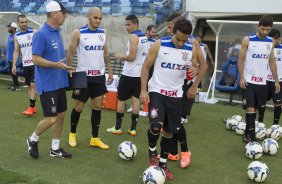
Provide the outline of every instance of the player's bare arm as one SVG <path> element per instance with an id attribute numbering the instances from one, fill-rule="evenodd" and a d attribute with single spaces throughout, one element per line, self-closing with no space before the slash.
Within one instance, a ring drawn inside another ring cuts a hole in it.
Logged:
<path id="1" fill-rule="evenodd" d="M 244 77 L 244 63 L 247 51 L 249 44 L 249 39 L 246 35 L 246 38 L 245 36 L 242 42 L 242 45 L 239 51 L 238 60 L 238 69 L 240 76 L 240 87 L 244 89 L 246 89 L 247 83 Z"/>
<path id="2" fill-rule="evenodd" d="M 160 40 L 159 40 L 154 43 L 153 43 L 151 48 L 150 48 L 148 53 L 145 59 L 144 63 L 142 67 L 141 74 L 141 86 L 140 99 L 141 103 L 151 102 L 148 95 L 147 88 L 149 72 L 150 69 L 154 63 L 157 57 L 160 47 Z"/>
<path id="3" fill-rule="evenodd" d="M 199 47 L 193 47 L 192 53 L 193 57 L 192 58 L 192 64 L 194 67 L 195 63 L 200 66 L 199 68 L 197 77 L 195 81 L 189 89 L 186 94 L 188 98 L 194 98 L 197 92 L 197 89 L 207 69 L 207 66 L 206 61 L 202 53 L 202 52 Z"/>
<path id="4" fill-rule="evenodd" d="M 80 33 L 78 29 L 75 29 L 72 34 L 71 39 L 71 41 L 68 49 L 67 58 L 67 64 L 68 66 L 72 66 L 73 62 L 73 58 L 75 53 L 76 53 L 76 49 L 79 43 L 80 35 Z"/>
<path id="5" fill-rule="evenodd" d="M 273 46 L 270 54 L 269 63 L 270 69 L 272 73 L 273 77 L 275 81 L 275 93 L 279 93 L 280 91 L 280 86 L 277 73 L 277 67 L 275 58 L 274 53 L 274 44 Z"/>
<path id="6" fill-rule="evenodd" d="M 107 68 L 109 72 L 108 77 L 107 84 L 111 84 L 113 81 L 113 72 L 110 61 L 109 53 L 108 42 L 107 44 L 108 40 L 108 35 L 106 31 L 105 30 L 106 37 L 106 41 L 104 47 L 104 61 Z"/>
<path id="7" fill-rule="evenodd" d="M 16 65 L 18 58 L 20 50 L 19 44 L 17 40 L 16 36 L 14 36 L 14 50 L 13 55 L 12 68 L 12 72 L 15 76 L 16 74 Z"/>
<path id="8" fill-rule="evenodd" d="M 139 41 L 139 37 L 137 35 L 133 34 L 131 34 L 130 37 L 129 41 L 130 43 L 129 54 L 127 55 L 121 54 L 117 54 L 116 53 L 115 58 L 120 61 L 124 61 L 125 60 L 131 62 L 129 61 L 134 61 L 136 58 L 137 50 L 137 46 Z"/>

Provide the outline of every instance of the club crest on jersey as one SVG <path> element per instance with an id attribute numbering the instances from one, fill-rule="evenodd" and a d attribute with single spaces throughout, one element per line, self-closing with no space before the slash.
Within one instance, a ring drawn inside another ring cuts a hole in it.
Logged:
<path id="1" fill-rule="evenodd" d="M 153 108 L 150 113 L 150 117 L 152 118 L 156 118 L 158 115 L 158 111 L 157 113 L 158 109 Z"/>
<path id="2" fill-rule="evenodd" d="M 277 53 L 276 51 L 277 55 L 281 55 L 281 49 L 277 49 Z"/>
<path id="3" fill-rule="evenodd" d="M 103 35 L 98 35 L 99 40 L 102 42 L 104 42 L 104 38 Z"/>
<path id="4" fill-rule="evenodd" d="M 31 35 L 27 35 L 27 39 L 30 40 L 32 39 L 32 36 Z"/>
<path id="5" fill-rule="evenodd" d="M 270 44 L 266 44 L 266 48 L 267 50 L 271 50 L 271 45 Z"/>
<path id="6" fill-rule="evenodd" d="M 185 51 L 183 53 L 182 51 L 182 56 L 183 54 L 182 59 L 183 61 L 187 61 L 188 59 L 188 57 L 189 53 Z"/>

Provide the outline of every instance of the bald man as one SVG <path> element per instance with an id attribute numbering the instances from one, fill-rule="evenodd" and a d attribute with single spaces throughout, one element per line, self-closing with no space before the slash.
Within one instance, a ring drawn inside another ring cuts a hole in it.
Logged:
<path id="1" fill-rule="evenodd" d="M 107 82 L 110 84 L 113 80 L 113 73 L 110 62 L 109 57 L 109 53 L 107 43 L 107 38 L 108 38 L 106 30 L 99 27 L 101 23 L 102 19 L 102 11 L 97 7 L 92 7 L 87 14 L 88 24 L 78 29 L 75 29 L 73 32 L 67 56 L 67 62 L 70 67 L 73 63 L 73 57 L 75 52 L 77 51 L 77 67 L 76 71 L 82 71 L 86 72 L 87 78 L 87 88 L 81 89 L 75 89 L 73 92 L 72 97 L 75 101 L 75 104 L 71 114 L 71 127 L 69 137 L 69 145 L 73 147 L 77 146 L 76 130 L 80 117 L 80 115 L 83 109 L 85 104 L 89 98 L 91 98 L 92 106 L 91 124 L 92 126 L 92 136 L 90 142 L 90 146 L 97 147 L 104 149 L 109 149 L 109 146 L 103 143 L 100 139 L 98 135 L 101 118 L 101 113 L 103 96 L 107 91 L 106 84 L 105 69 L 105 65 L 108 69 L 109 73 Z"/>

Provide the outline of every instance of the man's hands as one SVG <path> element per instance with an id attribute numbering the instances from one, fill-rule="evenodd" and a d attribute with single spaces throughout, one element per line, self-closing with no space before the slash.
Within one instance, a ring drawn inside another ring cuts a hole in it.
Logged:
<path id="1" fill-rule="evenodd" d="M 125 61 L 125 59 L 126 55 L 122 54 L 115 54 L 114 56 L 116 60 L 121 62 L 124 61 Z"/>

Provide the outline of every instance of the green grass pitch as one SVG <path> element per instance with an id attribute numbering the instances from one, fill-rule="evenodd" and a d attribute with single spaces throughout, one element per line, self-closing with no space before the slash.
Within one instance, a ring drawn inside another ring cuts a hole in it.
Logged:
<path id="1" fill-rule="evenodd" d="M 64 128 L 61 140 L 61 146 L 66 150 L 74 154 L 72 159 L 64 159 L 52 158 L 48 155 L 51 143 L 51 134 L 50 130 L 46 132 L 40 137 L 39 148 L 40 157 L 36 160 L 29 157 L 27 150 L 26 139 L 34 130 L 39 120 L 43 118 L 40 102 L 37 99 L 37 105 L 38 113 L 32 117 L 25 117 L 20 114 L 28 105 L 27 89 L 24 87 L 22 91 L 14 92 L 7 90 L 7 86 L 8 82 L 0 80 L 0 118 L 1 116 L 0 124 L 1 130 L 0 137 L 1 141 L 0 158 L 0 184 L 16 183 L 69 184 L 141 184 L 143 171 L 148 167 L 148 149 L 146 132 L 148 127 L 148 122 L 147 118 L 141 117 L 137 128 L 138 137 L 131 137 L 127 133 L 119 136 L 110 134 L 104 130 L 114 125 L 115 117 L 115 111 L 103 110 L 102 115 L 102 120 L 100 128 L 100 137 L 104 142 L 110 146 L 110 150 L 103 150 L 89 146 L 91 132 L 90 123 L 90 114 L 91 110 L 90 103 L 86 105 L 78 126 L 78 146 L 74 148 L 69 147 L 67 143 L 70 126 L 70 114 L 73 104 L 71 97 L 71 92 L 68 92 L 68 110 L 66 114 Z M 165 183 L 176 184 L 250 184 L 254 182 L 249 179 L 246 173 L 247 166 L 251 161 L 244 154 L 244 149 L 245 145 L 242 141 L 241 137 L 230 131 L 226 130 L 225 126 L 221 120 L 237 113 L 244 116 L 244 112 L 240 105 L 232 106 L 224 105 L 220 103 L 213 105 L 199 103 L 194 105 L 189 122 L 186 126 L 188 143 L 192 153 L 191 163 L 187 169 L 181 169 L 179 162 L 168 161 L 168 166 L 175 175 L 175 179 Z M 264 161 L 268 166 L 270 170 L 270 174 L 268 179 L 263 183 L 270 184 L 281 184 L 281 171 L 282 156 L 280 151 L 276 156 L 269 156 L 263 155 L 260 160 Z M 117 146 L 126 139 L 135 143 L 138 150 L 137 157 L 131 161 L 127 161 L 120 159 L 117 153 Z M 123 130 L 127 130 L 130 125 L 130 114 L 126 113 L 122 126 Z M 272 119 L 272 113 L 267 109 L 265 117 L 266 125 L 270 126 Z"/>

